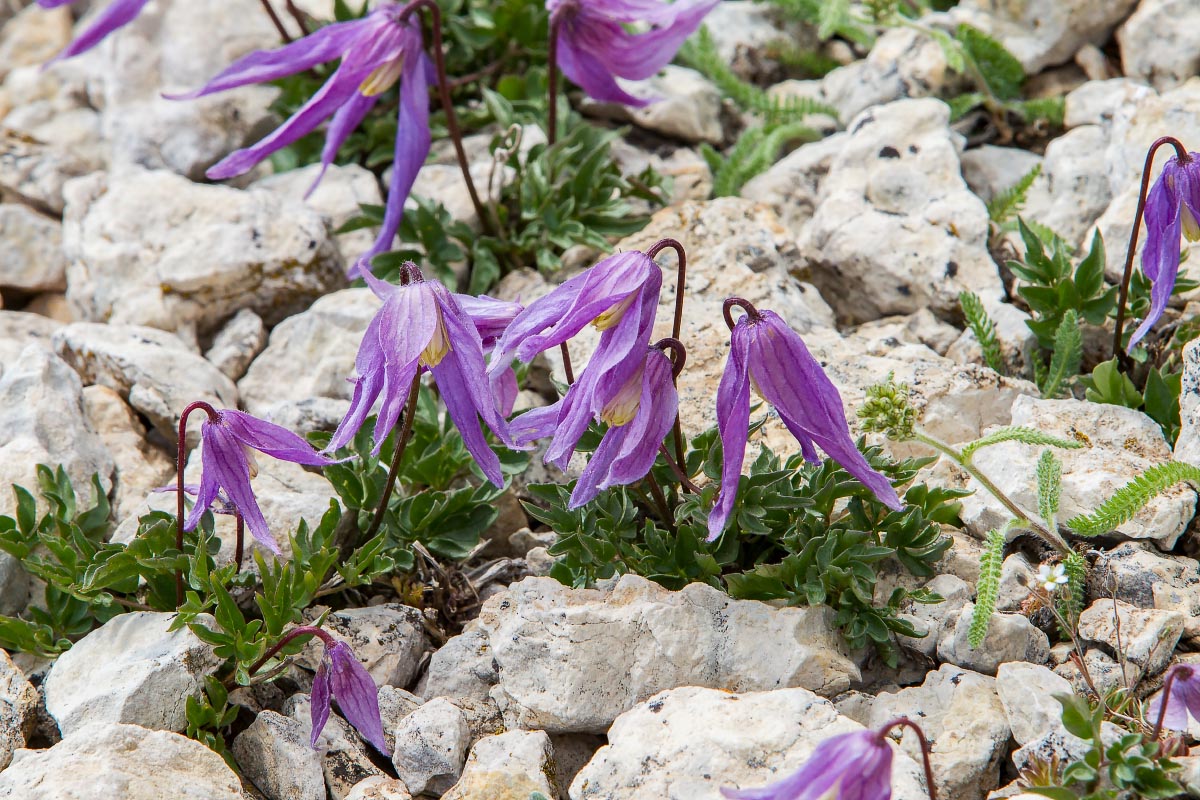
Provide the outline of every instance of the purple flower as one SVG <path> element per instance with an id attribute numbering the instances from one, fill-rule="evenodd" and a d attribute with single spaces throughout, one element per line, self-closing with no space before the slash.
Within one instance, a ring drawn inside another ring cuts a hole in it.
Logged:
<path id="1" fill-rule="evenodd" d="M 550 450 L 566 453 L 566 460 L 574 450 L 582 431 L 563 429 L 559 420 L 570 415 L 573 406 L 593 410 L 595 417 L 609 425 L 600 443 L 583 471 L 570 497 L 569 508 L 574 509 L 592 500 L 599 492 L 612 486 L 632 483 L 646 476 L 653 465 L 660 445 L 673 425 L 678 411 L 677 393 L 673 381 L 671 360 L 658 349 L 647 347 L 639 364 L 622 386 L 584 384 L 582 380 L 571 387 L 563 398 L 553 405 L 526 412 L 512 421 L 514 436 L 520 445 L 548 436 L 555 436 Z"/>
<path id="2" fill-rule="evenodd" d="M 564 343 L 590 323 L 603 332 L 594 353 L 567 395 L 551 408 L 556 409 L 554 439 L 544 458 L 564 470 L 581 436 L 594 419 L 602 418 L 610 401 L 643 371 L 662 282 L 661 270 L 644 252 L 632 251 L 611 256 L 566 282 L 528 306 L 510 324 L 494 350 L 490 369 L 494 372 L 506 367 L 514 357 L 527 363 L 539 353 Z M 547 433 L 543 418 L 551 413 L 545 409 L 525 422 L 526 429 Z"/>
<path id="3" fill-rule="evenodd" d="M 866 730 L 836 736 L 819 744 L 809 759 L 798 771 L 778 782 L 755 789 L 736 789 L 722 788 L 722 795 L 733 800 L 870 800 L 891 800 L 891 782 L 892 750 L 881 732 Z"/>
<path id="4" fill-rule="evenodd" d="M 457 300 L 439 281 L 426 281 L 412 262 L 406 263 L 401 273 L 408 282 L 398 286 L 378 280 L 368 271 L 363 277 L 384 302 L 368 326 L 355 360 L 358 374 L 349 411 L 334 434 L 325 452 L 333 451 L 349 443 L 378 399 L 382 402 L 373 432 L 376 453 L 398 420 L 419 369 L 430 369 L 450 416 L 463 437 L 464 443 L 488 479 L 498 486 L 504 485 L 498 457 L 488 444 L 478 423 L 480 417 L 505 444 L 512 444 L 507 425 L 489 381 L 479 330 Z"/>
<path id="5" fill-rule="evenodd" d="M 346 643 L 334 641 L 326 633 L 322 638 L 325 649 L 313 682 L 310 705 L 312 725 L 310 744 L 314 748 L 329 716 L 331 696 L 336 699 L 344 717 L 381 753 L 388 754 L 378 702 L 377 689 L 374 681 Z"/>
<path id="6" fill-rule="evenodd" d="M 852 441 L 838 391 L 796 333 L 774 312 L 757 310 L 744 301 L 732 299 L 726 303 L 727 317 L 730 304 L 742 305 L 748 312 L 733 326 L 730 356 L 717 393 L 717 420 L 723 451 L 723 471 L 719 496 L 708 520 L 710 542 L 722 533 L 733 510 L 747 442 L 751 385 L 779 414 L 780 418 L 799 442 L 805 459 L 811 462 L 818 461 L 815 445 L 819 445 L 826 453 L 871 490 L 881 502 L 896 510 L 904 507 L 887 478 L 872 468 Z"/>
<path id="7" fill-rule="evenodd" d="M 1159 177 L 1148 194 L 1145 207 L 1146 241 L 1142 256 L 1142 272 L 1152 283 L 1150 311 L 1131 337 L 1129 347 L 1136 345 L 1162 316 L 1174 289 L 1180 261 L 1181 235 L 1187 236 L 1190 242 L 1200 240 L 1200 160 L 1200 153 L 1193 153 L 1183 162 L 1175 155 L 1167 161 Z"/>
<path id="8" fill-rule="evenodd" d="M 400 80 L 400 103 L 393 171 L 382 230 L 373 247 L 351 268 L 352 275 L 360 273 L 369 260 L 389 247 L 399 227 L 405 201 L 430 148 L 428 80 L 432 65 L 424 51 L 420 25 L 415 13 L 401 21 L 402 6 L 388 2 L 359 20 L 331 24 L 276 50 L 254 52 L 234 63 L 197 92 L 170 96 L 174 99 L 190 99 L 253 83 L 273 80 L 312 68 L 317 64 L 341 58 L 338 69 L 301 109 L 269 135 L 252 146 L 234 152 L 206 172 L 209 179 L 218 180 L 241 174 L 272 154 L 314 130 L 324 120 L 331 117 L 321 158 L 324 169 L 333 161 L 343 142 L 390 87 Z"/>
<path id="9" fill-rule="evenodd" d="M 54 60 L 66 59 L 78 55 L 91 49 L 112 32 L 126 25 L 136 18 L 149 0 L 113 0 L 95 19 L 92 24 L 71 42 Z M 45 9 L 53 9 L 70 3 L 75 0 L 38 0 L 38 5 Z"/>
<path id="10" fill-rule="evenodd" d="M 557 62 L 563 73 L 596 100 L 640 107 L 654 101 L 632 96 L 619 87 L 615 79 L 643 80 L 652 76 L 669 63 L 688 36 L 698 28 L 704 16 L 718 4 L 720 0 L 679 0 L 669 3 L 652 0 L 547 0 L 546 6 L 557 29 Z M 625 26 L 644 22 L 650 29 L 640 33 L 631 33 Z"/>
<path id="11" fill-rule="evenodd" d="M 506 328 L 523 309 L 519 303 L 498 300 L 485 295 L 475 296 L 455 293 L 454 297 L 462 309 L 472 321 L 481 338 L 484 350 L 492 351 Z M 501 414 L 505 418 L 511 414 L 519 391 L 515 371 L 510 367 L 497 372 L 489 372 L 489 380 Z"/>
<path id="12" fill-rule="evenodd" d="M 185 523 L 185 530 L 193 531 L 203 514 L 223 493 L 227 503 L 232 504 L 244 518 L 251 533 L 258 542 L 278 556 L 281 552 L 269 529 L 255 498 L 250 481 L 257 473 L 257 464 L 250 450 L 254 449 L 279 459 L 302 465 L 323 466 L 336 462 L 318 453 L 300 436 L 282 427 L 236 410 L 217 411 L 215 421 L 210 415 L 201 425 L 202 459 L 202 473 L 196 501 Z"/>
<path id="13" fill-rule="evenodd" d="M 1164 727 L 1173 730 L 1187 730 L 1189 713 L 1195 720 L 1200 721 L 1200 671 L 1195 666 L 1187 664 L 1176 664 L 1167 671 L 1167 679 L 1173 678 L 1167 692 L 1160 692 L 1150 702 L 1146 717 L 1149 722 L 1156 724 L 1165 701 L 1167 710 L 1164 718 Z"/>

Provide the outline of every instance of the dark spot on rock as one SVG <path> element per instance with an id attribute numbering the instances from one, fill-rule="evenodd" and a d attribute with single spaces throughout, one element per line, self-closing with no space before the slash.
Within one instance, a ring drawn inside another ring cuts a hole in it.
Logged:
<path id="1" fill-rule="evenodd" d="M 916 154 L 920 152 L 918 146 L 914 144 L 910 144 L 908 148 L 909 152 L 913 154 Z"/>
<path id="2" fill-rule="evenodd" d="M 957 274 L 959 267 L 956 261 L 949 261 L 946 266 L 945 274 L 947 278 L 954 278 Z"/>
<path id="3" fill-rule="evenodd" d="M 648 706 L 650 711 L 653 713 L 658 713 L 662 711 L 663 705 L 663 700 L 656 700 L 651 702 L 650 702 Z"/>
<path id="4" fill-rule="evenodd" d="M 962 676 L 962 674 L 955 674 L 951 679 L 951 683 L 956 686 L 960 684 Z"/>
<path id="5" fill-rule="evenodd" d="M 873 115 L 867 114 L 852 128 L 851 133 L 856 133 L 864 127 L 874 122 L 874 118 Z"/>
<path id="6" fill-rule="evenodd" d="M 897 292 L 903 296 L 907 297 L 912 295 L 911 288 L 906 285 L 897 285 Z"/>
<path id="7" fill-rule="evenodd" d="M 900 157 L 900 153 L 895 147 L 889 146 L 885 146 L 879 151 L 878 158 L 887 158 L 892 159 Z"/>

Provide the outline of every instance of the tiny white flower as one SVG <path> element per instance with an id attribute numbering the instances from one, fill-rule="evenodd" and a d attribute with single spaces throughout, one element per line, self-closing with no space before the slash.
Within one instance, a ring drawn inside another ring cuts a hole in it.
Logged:
<path id="1" fill-rule="evenodd" d="M 1069 580 L 1065 572 L 1065 567 L 1061 564 L 1049 565 L 1043 564 L 1039 566 L 1037 577 L 1038 581 L 1047 592 L 1054 592 L 1059 586 L 1067 584 Z"/>

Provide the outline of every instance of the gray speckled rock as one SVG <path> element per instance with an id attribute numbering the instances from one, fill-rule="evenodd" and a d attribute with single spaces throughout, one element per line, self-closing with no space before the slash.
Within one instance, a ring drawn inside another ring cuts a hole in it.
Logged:
<path id="1" fill-rule="evenodd" d="M 204 676 L 214 673 L 222 661 L 187 626 L 175 631 L 167 631 L 176 615 L 157 612 L 131 612 L 117 616 L 75 643 L 71 649 L 57 658 L 45 680 L 46 706 L 65 737 L 92 722 L 130 723 L 156 730 L 182 731 L 186 725 L 185 699 L 200 694 Z M 206 614 L 197 621 L 215 624 Z"/>
<path id="2" fill-rule="evenodd" d="M 1049 659 L 1049 642 L 1046 634 L 1032 625 L 1027 618 L 1019 614 L 994 613 L 991 617 L 986 637 L 978 648 L 972 648 L 967 640 L 975 605 L 968 602 L 963 608 L 954 624 L 953 633 L 940 637 L 937 654 L 939 660 L 990 675 L 994 675 L 1000 663 L 1011 661 L 1025 661 L 1037 664 L 1044 663 Z"/>
<path id="3" fill-rule="evenodd" d="M 1080 614 L 1078 629 L 1081 638 L 1106 645 L 1115 653 L 1119 651 L 1129 665 L 1137 668 L 1135 681 L 1144 676 L 1154 676 L 1166 668 L 1182 633 L 1185 619 L 1182 613 L 1172 610 L 1140 609 L 1123 602 L 1103 598 L 1097 600 Z"/>
<path id="4" fill-rule="evenodd" d="M 182 800 L 248 800 L 237 776 L 214 751 L 199 742 L 171 732 L 148 730 L 136 725 L 95 722 L 77 730 L 47 750 L 19 750 L 11 765 L 0 774 L 0 797 L 9 800 L 161 800 L 168 787 L 172 796 Z"/>
<path id="5" fill-rule="evenodd" d="M 1046 667 L 1022 662 L 1008 662 L 1000 665 L 996 673 L 995 687 L 1014 738 L 1019 745 L 1024 745 L 1052 731 L 1059 731 L 1068 736 L 1061 722 L 1062 706 L 1052 695 L 1071 692 L 1071 686 L 1069 682 Z"/>
<path id="6" fill-rule="evenodd" d="M 800 686 L 831 696 L 849 687 L 859 670 L 830 626 L 826 608 L 776 608 L 754 601 L 738 601 L 704 584 L 692 584 L 675 593 L 637 576 L 625 575 L 608 591 L 571 589 L 549 578 L 529 578 L 486 601 L 479 618 L 480 628 L 487 632 L 501 681 L 491 692 L 500 704 L 507 726 L 558 732 L 603 732 L 619 714 L 662 689 L 688 685 L 743 691 Z"/>
<path id="7" fill-rule="evenodd" d="M 310 747 L 308 733 L 301 722 L 266 709 L 259 713 L 252 724 L 234 739 L 231 750 L 244 774 L 270 800 L 326 800 L 326 789 L 321 763 L 321 753 Z"/>
<path id="8" fill-rule="evenodd" d="M 608 745 L 601 747 L 570 785 L 569 800 L 642 800 L 646 798 L 668 798 L 672 800 L 721 800 L 720 787 L 743 788 L 757 787 L 781 779 L 803 765 L 820 742 L 835 735 L 862 730 L 862 726 L 839 714 L 831 703 L 802 688 L 737 694 L 698 687 L 682 687 L 658 693 L 619 716 L 608 732 Z M 927 798 L 917 764 L 900 750 L 893 760 L 893 800 L 923 800 Z"/>
<path id="9" fill-rule="evenodd" d="M 24 675 L 4 650 L 0 650 L 0 770 L 4 769 L 10 762 L 15 751 L 25 746 L 27 733 L 32 729 L 39 700 L 37 691 L 26 679 Z"/>
<path id="10" fill-rule="evenodd" d="M 1183 556 L 1162 554 L 1147 544 L 1130 542 L 1100 553 L 1089 573 L 1089 588 L 1094 598 L 1109 595 L 1115 585 L 1117 599 L 1138 607 L 1178 611 L 1185 616 L 1184 639 L 1195 639 L 1200 636 L 1200 564 L 1194 559 Z"/>
<path id="11" fill-rule="evenodd" d="M 470 730 L 466 716 L 462 710 L 444 698 L 436 698 L 419 707 L 403 719 L 395 730 L 395 748 L 392 758 L 397 774 L 411 792 L 418 795 L 425 793 L 440 795 L 449 789 L 458 779 L 462 772 L 470 739 Z"/>
<path id="12" fill-rule="evenodd" d="M 474 743 L 468 756 L 460 780 L 442 797 L 447 800 L 529 800 L 532 792 L 540 792 L 551 799 L 558 796 L 557 787 L 552 783 L 554 757 L 549 736 L 544 731 L 510 731 L 501 734 L 483 737 Z"/>
<path id="13" fill-rule="evenodd" d="M 5 241 L 5 247 L 0 250 L 0 286 L 22 292 L 61 291 L 66 288 L 65 274 L 66 262 L 62 252 L 62 226 L 57 220 L 38 213 L 24 204 L 0 203 L 0 241 Z"/>
<path id="14" fill-rule="evenodd" d="M 419 610 L 400 604 L 385 605 L 351 608 L 333 612 L 326 617 L 325 628 L 334 638 L 347 643 L 375 681 L 378 686 L 390 685 L 402 688 L 407 687 L 416 674 L 422 658 L 429 647 Z M 322 656 L 323 645 L 315 639 L 306 646 L 300 657 L 300 662 L 315 670 Z M 308 612 L 314 620 L 321 609 L 313 608 Z"/>
<path id="15" fill-rule="evenodd" d="M 1142 0 L 1117 32 L 1117 41 L 1120 48 L 1122 68 L 1126 76 L 1146 80 L 1160 90 L 1167 90 L 1200 73 L 1200 6 L 1190 0 Z"/>

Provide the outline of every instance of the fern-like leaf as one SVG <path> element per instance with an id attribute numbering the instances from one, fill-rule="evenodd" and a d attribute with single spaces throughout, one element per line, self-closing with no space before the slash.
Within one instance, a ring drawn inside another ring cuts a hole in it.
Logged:
<path id="1" fill-rule="evenodd" d="M 1004 363 L 1000 347 L 996 337 L 996 326 L 988 315 L 978 294 L 964 291 L 959 294 L 959 300 L 966 322 L 980 345 L 986 366 L 1004 375 Z"/>
<path id="2" fill-rule="evenodd" d="M 1063 439 L 1045 433 L 1037 429 L 1020 426 L 1008 426 L 997 430 L 967 444 L 961 448 L 961 454 L 964 460 L 968 460 L 979 450 L 985 447 L 1005 442 L 1014 441 L 1032 445 L 1055 447 L 1065 449 L 1078 449 L 1083 446 L 1079 441 Z"/>
<path id="3" fill-rule="evenodd" d="M 973 648 L 980 647 L 986 636 L 991 615 L 994 613 L 998 595 L 1005 540 L 1005 534 L 1000 530 L 992 530 L 988 534 L 980 564 L 980 576 L 977 583 L 977 595 L 968 636 L 968 643 Z"/>
<path id="4" fill-rule="evenodd" d="M 1005 105 L 1008 109 L 1018 114 L 1026 121 L 1043 120 L 1055 127 L 1063 127 L 1065 118 L 1065 100 L 1061 97 L 1051 97 L 1047 98 L 1038 98 L 1027 100 L 1013 101 Z"/>
<path id="5" fill-rule="evenodd" d="M 998 194 L 987 203 L 988 216 L 994 223 L 1002 224 L 1016 216 L 1022 209 L 1030 189 L 1042 170 L 1042 165 L 1039 163 L 1009 187 Z"/>
<path id="6" fill-rule="evenodd" d="M 1013 100 L 1019 96 L 1025 77 L 1024 70 L 1020 62 L 997 40 L 978 29 L 966 24 L 960 24 L 954 37 L 961 43 L 967 56 L 974 64 L 979 74 L 993 95 L 1000 100 Z"/>
<path id="7" fill-rule="evenodd" d="M 1056 458 L 1051 450 L 1044 450 L 1037 465 L 1036 472 L 1038 491 L 1038 504 L 1039 512 L 1048 530 L 1057 531 L 1057 516 L 1061 495 L 1061 483 L 1062 469 L 1061 462 Z"/>
<path id="8" fill-rule="evenodd" d="M 1131 519 L 1152 499 L 1177 483 L 1186 481 L 1200 487 L 1200 468 L 1184 462 L 1173 461 L 1154 466 L 1122 487 L 1091 514 L 1077 516 L 1066 522 L 1069 528 L 1080 536 L 1096 536 L 1114 530 Z"/>
<path id="9" fill-rule="evenodd" d="M 1059 605 L 1059 612 L 1063 619 L 1071 626 L 1075 626 L 1083 608 L 1086 597 L 1087 567 L 1086 560 L 1078 552 L 1072 551 L 1066 557 L 1063 562 L 1064 570 L 1069 582 L 1064 588 Z M 1063 631 L 1064 638 L 1072 637 L 1073 631 Z"/>
<path id="10" fill-rule="evenodd" d="M 1054 349 L 1046 379 L 1040 388 L 1044 398 L 1052 398 L 1058 396 L 1066 387 L 1066 382 L 1078 374 L 1082 359 L 1083 342 L 1077 314 L 1073 308 L 1065 312 L 1055 334 Z"/>

